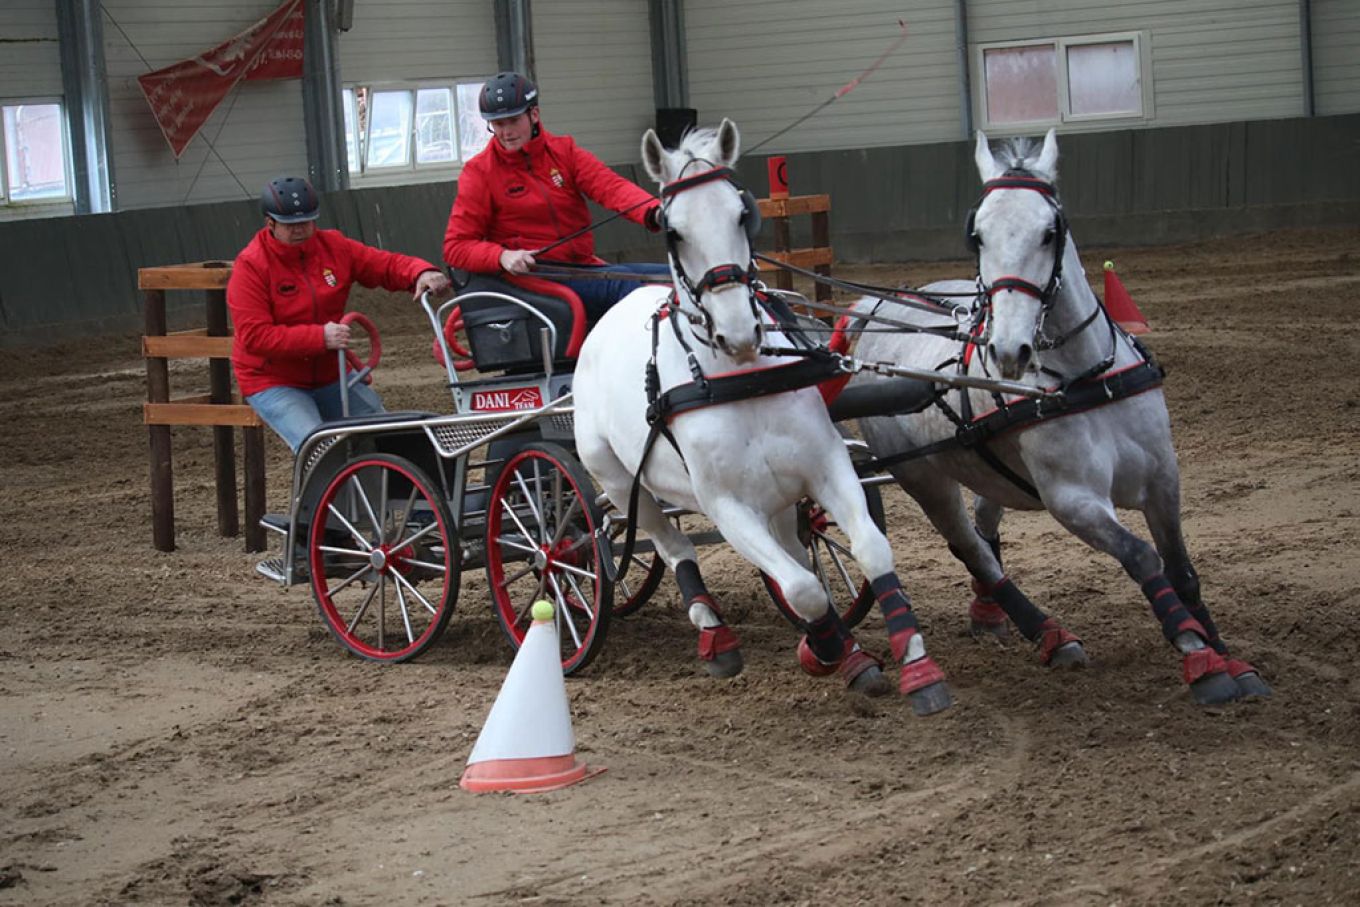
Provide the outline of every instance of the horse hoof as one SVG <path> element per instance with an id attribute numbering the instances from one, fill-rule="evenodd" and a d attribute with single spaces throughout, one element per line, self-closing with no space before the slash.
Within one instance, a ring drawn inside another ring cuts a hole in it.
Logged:
<path id="1" fill-rule="evenodd" d="M 704 662 L 707 670 L 710 675 L 717 678 L 730 678 L 739 675 L 744 668 L 744 661 L 740 649 L 734 649 L 716 654 L 713 658 Z"/>
<path id="2" fill-rule="evenodd" d="M 1079 669 L 1087 666 L 1089 660 L 1081 641 L 1073 641 L 1061 645 L 1052 652 L 1048 665 L 1051 669 Z"/>
<path id="3" fill-rule="evenodd" d="M 974 620 L 970 622 L 970 635 L 976 638 L 990 636 L 999 640 L 1006 641 L 1010 639 L 1012 635 L 1008 623 L 1002 622 L 993 624 Z"/>
<path id="4" fill-rule="evenodd" d="M 1198 704 L 1207 706 L 1224 704 L 1237 700 L 1242 694 L 1237 683 L 1227 671 L 1219 671 L 1204 675 L 1190 684 L 1192 695 Z"/>
<path id="5" fill-rule="evenodd" d="M 1263 699 L 1272 697 L 1273 690 L 1265 680 L 1255 671 L 1250 671 L 1238 675 L 1233 678 L 1238 688 L 1242 698 L 1256 698 Z"/>
<path id="6" fill-rule="evenodd" d="M 990 600 L 984 600 L 980 597 L 975 597 L 969 606 L 970 632 L 975 638 L 987 635 L 1003 640 L 1009 639 L 1011 635 L 1006 614 L 1002 608 Z M 974 589 L 978 591 L 978 584 L 974 580 Z"/>
<path id="7" fill-rule="evenodd" d="M 877 665 L 870 665 L 849 681 L 846 687 L 851 691 L 872 698 L 882 697 L 892 691 L 892 685 L 889 679 Z"/>
<path id="8" fill-rule="evenodd" d="M 913 691 L 908 694 L 914 713 L 918 716 L 927 716 L 944 710 L 952 705 L 952 697 L 946 681 L 938 681 L 929 685 Z"/>

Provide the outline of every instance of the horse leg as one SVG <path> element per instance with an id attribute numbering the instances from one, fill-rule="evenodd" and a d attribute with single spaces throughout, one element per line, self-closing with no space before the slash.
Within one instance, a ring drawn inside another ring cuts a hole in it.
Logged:
<path id="1" fill-rule="evenodd" d="M 992 595 L 991 587 L 1003 574 L 999 527 L 1005 508 L 978 494 L 974 499 L 974 531 L 978 539 L 985 544 L 995 562 L 995 570 L 986 569 L 991 566 L 985 563 L 985 556 L 969 558 L 951 537 L 946 535 L 951 551 L 969 570 L 973 577 L 971 585 L 975 596 L 969 606 L 970 630 L 974 635 L 988 633 L 1002 640 L 1009 636 L 1006 611 Z M 994 574 L 998 579 L 987 578 L 985 574 Z"/>
<path id="2" fill-rule="evenodd" d="M 799 643 L 798 654 L 800 665 L 806 673 L 819 678 L 837 671 L 850 689 L 872 696 L 883 695 L 891 689 L 882 673 L 880 661 L 860 647 L 834 607 L 829 607 L 823 617 L 803 624 L 804 634 Z M 769 526 L 772 534 L 790 557 L 806 569 L 810 569 L 807 551 L 797 536 L 797 508 L 790 508 L 770 519 Z"/>
<path id="3" fill-rule="evenodd" d="M 775 534 L 772 526 L 773 520 L 757 512 L 744 502 L 725 496 L 702 502 L 703 508 L 728 542 L 735 550 L 778 583 L 786 602 L 808 625 L 807 644 L 815 660 L 842 672 L 851 689 L 869 695 L 880 695 L 887 690 L 881 671 L 872 659 L 848 656 L 855 655 L 858 647 L 848 629 L 844 626 L 817 578 L 801 562 L 801 557 L 792 556 Z M 800 657 L 806 670 L 810 664 Z"/>
<path id="4" fill-rule="evenodd" d="M 952 705 L 952 697 L 942 671 L 928 654 L 909 597 L 895 572 L 891 548 L 882 532 L 875 526 L 864 503 L 863 490 L 854 471 L 832 471 L 823 488 L 817 489 L 817 498 L 850 538 L 852 554 L 867 576 L 887 625 L 894 660 L 900 665 L 899 692 L 909 698 L 916 715 L 930 715 Z"/>
<path id="5" fill-rule="evenodd" d="M 744 668 L 739 639 L 724 621 L 711 595 L 706 588 L 697 565 L 697 552 L 691 541 L 667 518 L 653 495 L 643 488 L 638 496 L 637 524 L 652 540 L 657 550 L 675 575 L 692 624 L 699 630 L 698 654 L 710 675 L 723 678 L 737 676 Z M 616 508 L 626 514 L 632 487 L 633 477 L 606 444 L 591 448 L 587 466 L 604 488 Z"/>
<path id="6" fill-rule="evenodd" d="M 1045 502 L 1053 516 L 1066 528 L 1089 545 L 1114 557 L 1140 586 L 1162 628 L 1164 636 L 1182 655 L 1183 676 L 1197 702 L 1204 705 L 1224 703 L 1239 698 L 1241 694 L 1222 656 L 1208 645 L 1209 633 L 1187 610 L 1162 570 L 1162 561 L 1154 547 L 1133 534 L 1120 523 L 1109 500 L 1099 498 L 1082 488 L 1056 488 L 1046 492 Z"/>
<path id="7" fill-rule="evenodd" d="M 1226 660 L 1228 673 L 1235 679 L 1243 697 L 1268 698 L 1273 692 L 1254 666 L 1244 660 L 1232 658 L 1201 596 L 1199 579 L 1188 554 L 1179 517 L 1179 499 L 1177 482 L 1161 482 L 1151 495 L 1144 514 L 1155 545 L 1164 562 L 1164 573 L 1190 615 L 1200 623 L 1207 635 L 1206 643 Z"/>

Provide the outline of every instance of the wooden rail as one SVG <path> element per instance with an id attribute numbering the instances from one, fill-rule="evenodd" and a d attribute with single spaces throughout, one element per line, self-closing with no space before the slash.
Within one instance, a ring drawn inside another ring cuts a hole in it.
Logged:
<path id="1" fill-rule="evenodd" d="M 773 220 L 775 250 L 768 257 L 799 267 L 812 270 L 821 275 L 829 276 L 834 259 L 830 241 L 829 225 L 830 197 L 825 195 L 760 198 L 758 203 L 762 218 Z M 790 217 L 803 215 L 811 216 L 812 248 L 791 249 Z M 792 289 L 792 274 L 764 262 L 759 262 L 760 270 L 774 270 L 774 285 L 781 289 Z M 829 301 L 832 297 L 831 287 L 817 282 L 814 297 L 819 301 Z"/>
<path id="2" fill-rule="evenodd" d="M 203 262 L 190 264 L 138 269 L 138 284 L 144 295 L 145 331 L 142 344 L 147 371 L 147 398 L 143 414 L 150 441 L 153 543 L 159 551 L 174 551 L 174 499 L 171 454 L 171 426 L 213 426 L 218 528 L 220 535 L 234 537 L 241 532 L 236 497 L 234 427 L 242 428 L 244 457 L 245 546 L 248 551 L 261 551 L 265 546 L 262 519 L 265 507 L 263 423 L 252 408 L 233 399 L 229 359 L 232 342 L 228 326 L 225 289 L 232 269 L 229 262 Z M 166 327 L 165 290 L 206 290 L 206 328 L 168 334 Z M 209 358 L 209 393 L 170 399 L 168 360 L 174 358 Z"/>

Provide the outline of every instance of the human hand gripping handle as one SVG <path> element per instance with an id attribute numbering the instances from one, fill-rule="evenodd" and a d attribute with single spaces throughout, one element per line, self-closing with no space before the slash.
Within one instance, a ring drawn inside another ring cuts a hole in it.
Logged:
<path id="1" fill-rule="evenodd" d="M 528 274 L 535 264 L 534 252 L 527 250 L 514 250 L 506 249 L 500 254 L 499 261 L 500 267 L 507 272 L 521 275 Z"/>
<path id="2" fill-rule="evenodd" d="M 438 270 L 428 270 L 421 273 L 418 277 L 413 290 L 413 298 L 418 299 L 427 292 L 435 296 L 441 296 L 445 294 L 451 289 L 452 285 L 448 277 Z"/>
<path id="3" fill-rule="evenodd" d="M 328 351 L 348 348 L 351 337 L 351 329 L 347 323 L 327 322 L 323 328 L 325 347 Z"/>

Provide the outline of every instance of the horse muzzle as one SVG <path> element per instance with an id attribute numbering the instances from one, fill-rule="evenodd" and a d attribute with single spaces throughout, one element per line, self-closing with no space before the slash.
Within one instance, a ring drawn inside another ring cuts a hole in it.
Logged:
<path id="1" fill-rule="evenodd" d="M 988 344 L 987 350 L 990 358 L 1005 380 L 1019 380 L 1030 366 L 1035 353 L 1031 343 L 1022 343 L 1012 347 L 1003 347 L 999 348 L 995 342 Z"/>

